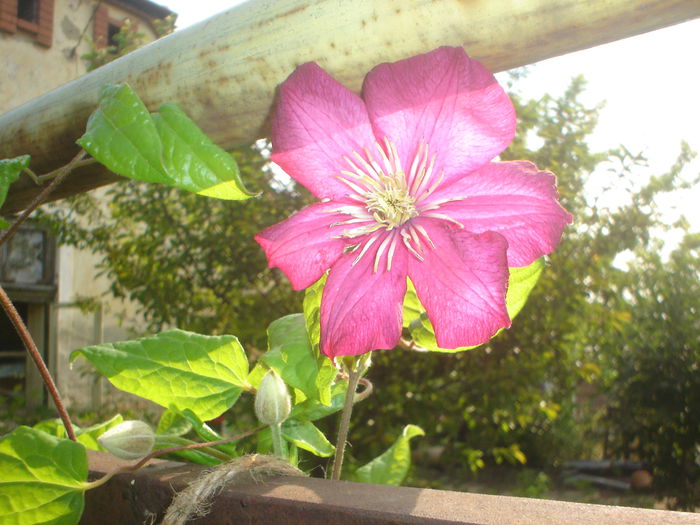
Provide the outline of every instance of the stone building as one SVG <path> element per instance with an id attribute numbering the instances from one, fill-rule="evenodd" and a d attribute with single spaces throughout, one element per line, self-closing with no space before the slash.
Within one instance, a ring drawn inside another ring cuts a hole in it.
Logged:
<path id="1" fill-rule="evenodd" d="M 103 406 L 107 386 L 82 366 L 68 367 L 69 352 L 86 345 L 129 338 L 133 327 L 139 325 L 134 306 L 129 303 L 104 299 L 103 293 L 108 287 L 107 279 L 94 277 L 98 256 L 69 247 L 57 246 L 48 232 L 37 225 L 28 224 L 15 234 L 12 240 L 0 248 L 0 280 L 27 324 L 38 346 L 43 353 L 62 393 L 69 405 L 86 408 Z M 174 13 L 159 4 L 146 0 L 0 0 L 0 114 L 26 103 L 45 92 L 69 82 L 87 71 L 88 62 L 82 58 L 89 51 L 114 44 L 114 37 L 127 18 L 147 42 L 156 39 L 156 21 Z M 45 396 L 41 381 L 4 313 L 0 318 L 0 395 L 6 398 L 24 394 L 30 404 L 40 403 Z M 86 311 L 78 306 L 91 298 L 96 308 Z"/>

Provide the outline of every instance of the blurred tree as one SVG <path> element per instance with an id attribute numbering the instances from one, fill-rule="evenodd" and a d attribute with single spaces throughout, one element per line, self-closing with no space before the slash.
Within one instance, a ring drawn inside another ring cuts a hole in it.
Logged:
<path id="1" fill-rule="evenodd" d="M 619 334 L 618 352 L 612 353 L 615 374 L 607 392 L 611 401 L 610 420 L 613 433 L 612 447 L 619 454 L 644 461 L 653 471 L 655 489 L 659 495 L 668 498 L 674 508 L 693 510 L 700 502 L 700 372 L 700 234 L 687 234 L 682 242 L 671 254 L 667 262 L 659 254 L 662 248 L 657 242 L 648 250 L 638 250 L 637 257 L 624 277 L 621 294 L 630 309 L 630 321 Z"/>
<path id="2" fill-rule="evenodd" d="M 302 294 L 294 293 L 285 277 L 277 270 L 268 269 L 265 257 L 253 237 L 262 227 L 282 220 L 313 200 L 307 192 L 285 185 L 286 176 L 277 176 L 269 167 L 265 145 L 241 148 L 234 152 L 244 182 L 251 191 L 262 191 L 261 196 L 244 202 L 226 201 L 204 197 L 166 186 L 129 181 L 113 185 L 104 193 L 83 194 L 72 198 L 71 206 L 57 205 L 52 207 L 51 222 L 61 243 L 69 244 L 105 255 L 97 270 L 111 279 L 111 295 L 121 298 L 127 297 L 138 304 L 151 330 L 157 331 L 168 325 L 207 334 L 229 333 L 237 335 L 249 347 L 259 347 L 266 344 L 265 329 L 271 321 L 288 313 L 301 310 Z"/>

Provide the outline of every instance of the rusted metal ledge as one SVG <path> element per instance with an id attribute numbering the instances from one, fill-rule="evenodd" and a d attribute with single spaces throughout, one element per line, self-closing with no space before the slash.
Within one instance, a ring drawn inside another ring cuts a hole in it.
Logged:
<path id="1" fill-rule="evenodd" d="M 218 496 L 208 516 L 188 523 L 204 525 L 241 524 L 258 525 L 407 525 L 411 524 L 516 525 L 699 525 L 699 514 L 563 502 L 400 487 L 393 487 L 309 478 L 294 478 L 284 477 L 257 484 L 252 483 L 227 488 Z M 81 525 L 122 525 L 160 522 L 174 492 L 180 490 L 204 469 L 200 467 L 168 462 L 159 462 L 136 473 L 118 475 L 105 485 L 87 493 L 86 506 Z M 96 477 L 122 463 L 105 454 L 90 452 L 91 476 Z"/>
<path id="2" fill-rule="evenodd" d="M 152 110 L 165 101 L 177 101 L 216 143 L 228 148 L 252 142 L 267 134 L 267 122 L 277 85 L 300 63 L 316 61 L 347 86 L 359 91 L 364 74 L 378 63 L 404 58 L 444 45 L 461 45 L 493 71 L 508 69 L 700 17 L 699 0 L 387 0 L 251 0 L 206 21 L 163 38 L 44 95 L 0 117 L 0 159 L 28 153 L 33 157 L 32 166 L 38 173 L 61 166 L 77 152 L 74 141 L 82 134 L 87 118 L 95 106 L 100 85 L 128 81 Z M 115 179 L 97 167 L 80 169 L 53 194 L 55 198 L 84 191 Z M 13 185 L 3 212 L 21 210 L 38 191 L 29 179 Z"/>

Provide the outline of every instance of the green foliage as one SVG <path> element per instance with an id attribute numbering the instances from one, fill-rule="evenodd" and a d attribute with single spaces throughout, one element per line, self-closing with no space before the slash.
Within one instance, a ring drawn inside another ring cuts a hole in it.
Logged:
<path id="1" fill-rule="evenodd" d="M 145 44 L 144 38 L 145 34 L 138 32 L 131 20 L 126 18 L 119 30 L 113 37 L 114 43 L 106 46 L 107 42 L 93 42 L 88 40 L 91 49 L 80 57 L 87 61 L 87 70 L 90 71 L 112 61 L 117 58 L 133 51 Z M 157 37 L 159 38 L 168 34 L 174 30 L 176 17 L 170 15 L 165 18 L 153 21 Z M 103 47 L 98 47 L 98 44 L 103 44 Z"/>
<path id="2" fill-rule="evenodd" d="M 160 417 L 156 429 L 156 433 L 161 435 L 182 436 L 186 434 L 192 430 L 193 424 L 185 417 L 176 411 L 168 409 L 163 412 Z"/>
<path id="3" fill-rule="evenodd" d="M 93 450 L 106 451 L 99 443 L 98 438 L 108 430 L 116 426 L 124 421 L 123 415 L 117 414 L 108 420 L 83 428 L 74 425 L 75 434 L 78 442 L 84 445 L 86 449 Z M 67 434 L 62 421 L 57 418 L 42 421 L 34 425 L 33 428 L 62 439 L 67 439 Z"/>
<path id="4" fill-rule="evenodd" d="M 264 349 L 266 345 L 264 327 L 283 315 L 301 310 L 301 295 L 293 292 L 287 280 L 278 270 L 268 269 L 264 254 L 252 237 L 263 227 L 282 220 L 311 201 L 310 195 L 284 183 L 268 166 L 266 145 L 242 148 L 234 152 L 242 178 L 262 195 L 235 205 L 216 199 L 208 199 L 170 187 L 132 182 L 113 185 L 102 199 L 88 194 L 72 198 L 72 208 L 55 206 L 45 219 L 55 229 L 60 242 L 104 254 L 98 270 L 110 278 L 110 293 L 116 297 L 128 297 L 140 305 L 150 331 L 158 331 L 172 325 L 199 333 L 234 333 L 250 347 Z"/>
<path id="5" fill-rule="evenodd" d="M 303 314 L 293 314 L 273 321 L 268 328 L 268 338 L 269 350 L 261 357 L 261 361 L 277 372 L 284 381 L 290 386 L 301 391 L 305 397 L 314 400 L 318 400 L 325 405 L 331 405 L 331 386 L 337 374 L 336 368 L 329 359 L 314 352 L 307 333 Z"/>
<path id="6" fill-rule="evenodd" d="M 136 340 L 91 346 L 74 351 L 71 355 L 71 362 L 80 356 L 87 358 L 114 386 L 128 392 L 141 396 L 169 409 L 180 411 L 190 410 L 202 420 L 209 420 L 219 416 L 236 402 L 242 390 L 247 388 L 248 364 L 247 357 L 235 336 L 205 336 L 178 330 L 170 330 L 153 336 Z"/>
<path id="7" fill-rule="evenodd" d="M 18 179 L 22 171 L 29 166 L 30 156 L 28 155 L 22 155 L 11 159 L 0 159 L 0 207 L 3 204 L 7 196 L 10 185 Z M 9 223 L 3 219 L 0 218 L 0 228 L 5 228 L 9 227 Z"/>
<path id="8" fill-rule="evenodd" d="M 23 426 L 0 438 L 0 494 L 0 522 L 21 525 L 34 525 L 38 523 L 51 523 L 59 525 L 77 524 L 84 506 L 84 485 L 88 475 L 87 457 L 83 445 L 69 440 L 55 437 L 38 430 Z"/>
<path id="9" fill-rule="evenodd" d="M 302 449 L 312 452 L 315 456 L 326 457 L 330 456 L 335 452 L 335 447 L 329 442 L 325 436 L 314 424 L 309 421 L 297 421 L 293 419 L 289 419 L 282 424 L 282 435 L 286 440 Z"/>
<path id="10" fill-rule="evenodd" d="M 231 156 L 212 142 L 175 103 L 162 104 L 157 113 L 150 114 L 138 97 L 127 84 L 102 86 L 98 109 L 90 116 L 85 134 L 77 141 L 91 156 L 115 173 L 141 181 L 162 183 L 202 195 L 220 199 L 235 200 L 247 199 L 253 195 L 244 188 L 237 165 Z"/>
<path id="11" fill-rule="evenodd" d="M 355 471 L 353 479 L 357 481 L 369 483 L 395 485 L 396 486 L 401 485 L 407 474 L 411 464 L 410 440 L 415 437 L 425 435 L 424 431 L 419 427 L 415 425 L 406 425 L 400 435 L 391 447 L 379 456 Z"/>
<path id="12" fill-rule="evenodd" d="M 514 493 L 515 496 L 541 499 L 546 496 L 551 488 L 552 482 L 551 478 L 544 472 L 530 469 L 526 469 L 518 473 L 517 477 L 518 487 Z"/>
<path id="13" fill-rule="evenodd" d="M 641 252 L 626 276 L 621 294 L 629 306 L 630 321 L 620 328 L 617 350 L 612 358 L 616 375 L 609 385 L 612 446 L 619 455 L 639 458 L 651 467 L 654 477 L 654 487 L 659 497 L 668 498 L 674 508 L 692 510 L 700 504 L 700 414 L 697 409 L 700 405 L 700 345 L 697 340 L 700 329 L 699 303 L 700 293 L 700 234 L 689 234 L 665 262 L 655 250 Z"/>

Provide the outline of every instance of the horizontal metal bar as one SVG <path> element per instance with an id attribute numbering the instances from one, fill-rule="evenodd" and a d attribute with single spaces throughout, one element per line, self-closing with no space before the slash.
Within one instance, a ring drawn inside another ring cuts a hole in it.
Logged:
<path id="1" fill-rule="evenodd" d="M 83 133 L 87 118 L 96 105 L 99 86 L 106 83 L 129 82 L 152 110 L 165 101 L 177 101 L 216 143 L 228 148 L 252 142 L 268 133 L 268 120 L 277 87 L 301 62 L 316 61 L 349 88 L 359 91 L 365 73 L 376 64 L 408 57 L 444 45 L 461 45 L 493 71 L 504 70 L 685 21 L 700 16 L 700 3 L 696 0 L 430 0 L 252 0 L 193 26 L 165 37 L 0 116 L 0 158 L 30 153 L 34 172 L 48 171 L 66 163 L 77 151 L 74 141 Z M 53 198 L 69 195 L 115 180 L 98 167 L 85 167 L 73 175 L 54 193 Z M 26 206 L 38 189 L 28 178 L 13 185 L 3 212 L 17 211 Z"/>
<path id="2" fill-rule="evenodd" d="M 636 525 L 645 524 L 666 525 L 696 525 L 700 522 L 697 514 L 565 502 L 402 487 L 396 487 L 319 479 L 282 477 L 263 482 L 229 486 L 218 495 L 207 516 L 187 523 L 214 525 L 236 523 L 271 525 L 417 525 L 460 525 Z M 206 469 L 202 467 L 169 462 L 158 462 L 135 473 L 117 475 L 104 486 L 86 493 L 86 506 L 81 525 L 111 525 L 140 524 L 145 522 L 160 523 L 174 493 L 182 489 Z M 106 454 L 90 451 L 91 479 L 96 478 L 124 462 Z"/>

